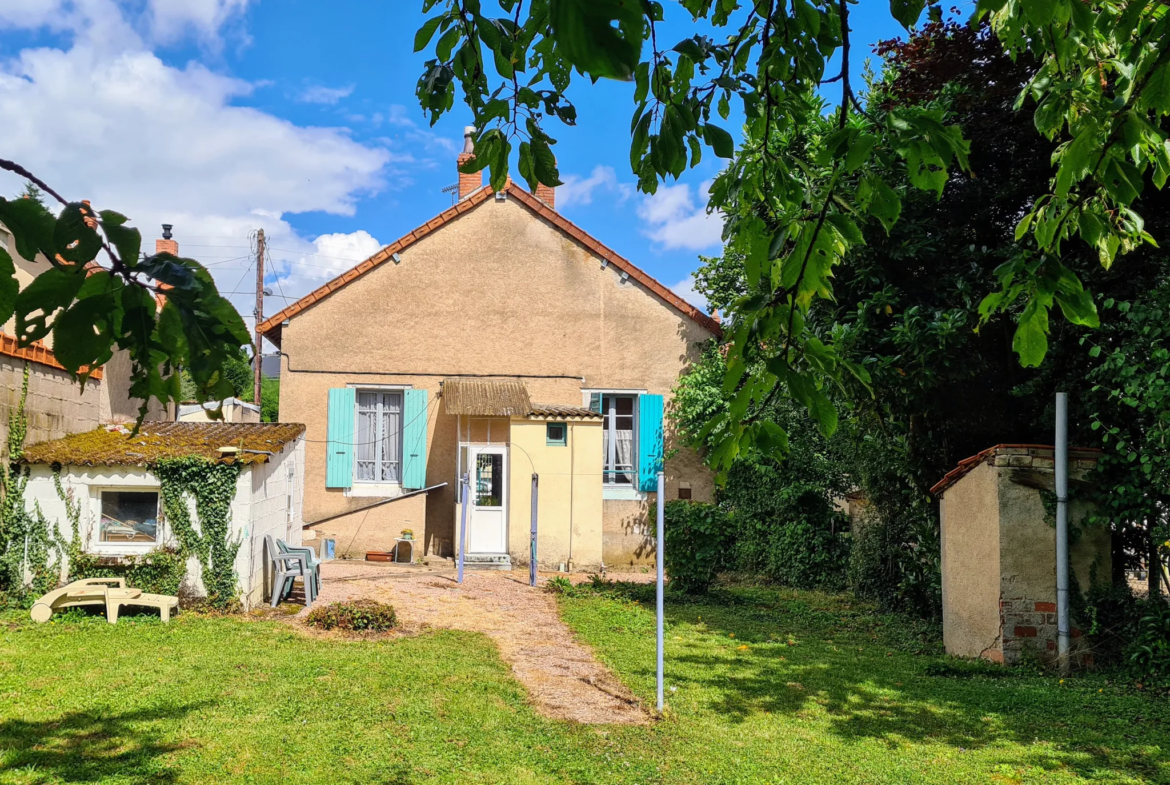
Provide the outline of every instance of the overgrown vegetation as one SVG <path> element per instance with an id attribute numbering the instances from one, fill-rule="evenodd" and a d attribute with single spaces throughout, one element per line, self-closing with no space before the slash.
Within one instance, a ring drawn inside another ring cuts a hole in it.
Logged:
<path id="1" fill-rule="evenodd" d="M 347 602 L 336 602 L 325 605 L 318 605 L 311 610 L 306 619 L 307 625 L 324 630 L 338 630 L 352 632 L 386 632 L 396 627 L 398 623 L 396 613 L 392 606 L 372 600 L 364 599 Z"/>
<path id="2" fill-rule="evenodd" d="M 152 471 L 160 479 L 162 503 L 171 529 L 179 540 L 182 553 L 196 556 L 203 568 L 202 577 L 210 606 L 221 609 L 233 606 L 237 598 L 238 587 L 234 561 L 241 542 L 229 538 L 232 516 L 231 505 L 235 495 L 240 468 L 237 463 L 228 464 L 215 462 L 201 457 L 193 456 L 185 458 L 171 458 L 160 460 L 152 466 Z M 194 499 L 199 525 L 198 531 L 192 523 L 187 500 L 189 495 Z"/>

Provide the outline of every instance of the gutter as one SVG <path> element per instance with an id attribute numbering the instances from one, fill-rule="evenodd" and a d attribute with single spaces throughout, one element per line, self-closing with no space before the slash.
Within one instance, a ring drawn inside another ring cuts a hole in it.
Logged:
<path id="1" fill-rule="evenodd" d="M 448 485 L 447 481 L 425 488 L 416 490 L 391 498 L 381 500 L 364 506 L 349 510 L 306 523 L 304 523 L 302 528 L 308 528 L 312 526 L 356 513 L 364 511 L 429 492 Z"/>

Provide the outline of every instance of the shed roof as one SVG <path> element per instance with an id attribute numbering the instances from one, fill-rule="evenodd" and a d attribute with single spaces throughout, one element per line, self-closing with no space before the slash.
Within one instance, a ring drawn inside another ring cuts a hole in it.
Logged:
<path id="1" fill-rule="evenodd" d="M 153 423 L 147 422 L 136 435 L 127 426 L 104 426 L 91 431 L 33 445 L 25 449 L 21 460 L 29 464 L 54 464 L 89 466 L 114 466 L 147 465 L 159 459 L 198 456 L 220 463 L 254 464 L 268 461 L 268 453 L 277 453 L 305 432 L 305 425 L 293 423 L 238 423 L 204 422 Z M 221 452 L 219 448 L 227 446 L 236 447 L 239 452 Z"/>
<path id="2" fill-rule="evenodd" d="M 527 209 L 579 244 L 625 273 L 663 301 L 717 337 L 722 337 L 722 328 L 718 319 L 706 314 L 683 299 L 672 290 L 596 239 L 510 179 L 503 191 Z M 490 186 L 484 186 L 426 223 L 375 253 L 364 261 L 259 324 L 258 331 L 277 346 L 281 346 L 283 322 L 330 296 L 334 292 L 388 261 L 427 235 L 445 225 L 464 213 L 488 201 L 495 192 Z"/>
<path id="3" fill-rule="evenodd" d="M 604 415 L 587 407 L 579 407 L 557 404 L 544 404 L 534 403 L 529 414 L 529 418 L 542 419 L 602 419 Z"/>
<path id="4" fill-rule="evenodd" d="M 442 381 L 442 396 L 447 414 L 478 416 L 523 416 L 528 414 L 532 409 L 527 388 L 523 382 L 512 380 L 496 380 L 452 378 Z"/>
<path id="5" fill-rule="evenodd" d="M 931 493 L 937 495 L 948 489 L 981 463 L 988 462 L 1001 463 L 996 460 L 997 456 L 1005 456 L 1007 465 L 1023 467 L 1038 467 L 1034 460 L 1038 458 L 1049 461 L 1042 468 L 1049 468 L 1055 449 L 1053 445 L 1022 444 L 997 444 L 961 461 L 956 468 L 948 473 L 930 489 Z M 1095 463 L 1102 453 L 1101 449 L 1070 447 L 1068 453 L 1070 464 L 1077 460 Z"/>

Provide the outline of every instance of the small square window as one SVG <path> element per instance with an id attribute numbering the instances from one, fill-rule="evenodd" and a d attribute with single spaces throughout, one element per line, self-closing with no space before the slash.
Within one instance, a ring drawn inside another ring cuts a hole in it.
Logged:
<path id="1" fill-rule="evenodd" d="M 159 496 L 158 492 L 130 491 L 101 491 L 100 543 L 115 543 L 154 544 L 158 539 Z"/>
<path id="2" fill-rule="evenodd" d="M 692 496 L 691 487 L 678 487 L 678 499 L 683 500 L 691 500 Z"/>
<path id="3" fill-rule="evenodd" d="M 550 423 L 546 424 L 546 439 L 547 445 L 554 446 L 567 446 L 567 425 L 564 423 Z"/>

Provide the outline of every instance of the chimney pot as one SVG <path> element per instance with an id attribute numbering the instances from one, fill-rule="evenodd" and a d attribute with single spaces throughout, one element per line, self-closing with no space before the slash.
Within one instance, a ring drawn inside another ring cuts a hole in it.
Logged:
<path id="1" fill-rule="evenodd" d="M 157 254 L 168 253 L 177 257 L 179 252 L 177 243 L 172 237 L 173 224 L 162 224 L 163 231 L 161 240 L 157 238 L 155 252 Z"/>
<path id="2" fill-rule="evenodd" d="M 173 224 L 162 224 L 162 228 L 163 232 L 162 235 L 163 239 L 169 240 L 172 239 L 172 232 Z"/>

